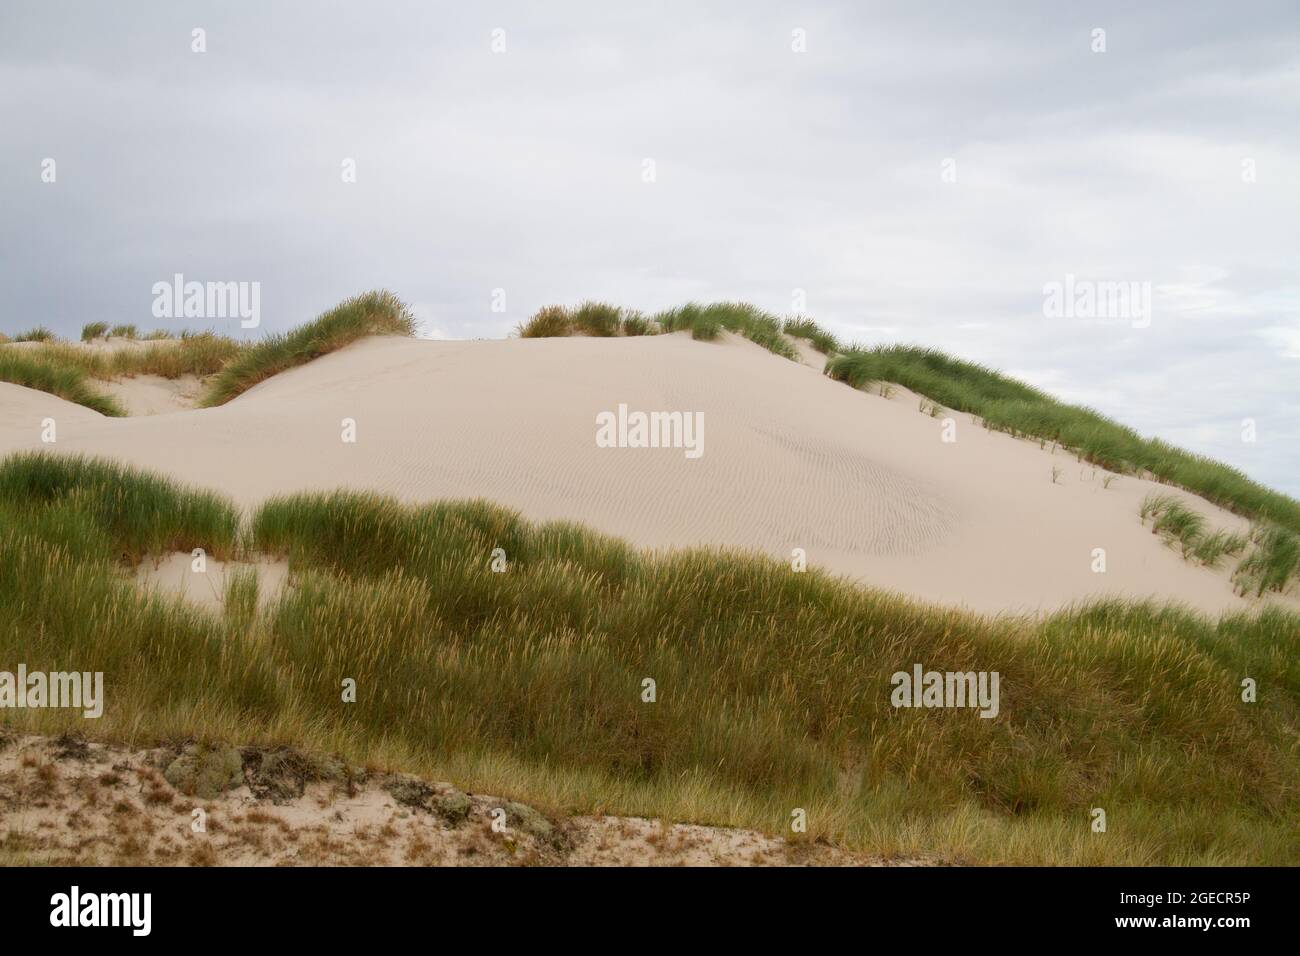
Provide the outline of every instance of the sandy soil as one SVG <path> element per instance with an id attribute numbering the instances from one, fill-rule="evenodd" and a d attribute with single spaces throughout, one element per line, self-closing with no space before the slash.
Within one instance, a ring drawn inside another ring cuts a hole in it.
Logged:
<path id="1" fill-rule="evenodd" d="M 263 608 L 277 596 L 288 580 L 289 570 L 287 562 L 259 556 L 247 560 L 227 563 L 206 556 L 199 571 L 192 555 L 188 553 L 171 553 L 155 559 L 148 559 L 136 568 L 136 580 L 141 587 L 155 590 L 168 595 L 178 595 L 195 604 L 214 610 L 223 608 L 227 574 L 233 569 L 250 568 L 258 574 L 258 605 Z"/>
<path id="2" fill-rule="evenodd" d="M 1137 512 L 1143 495 L 1170 487 L 1126 476 L 1115 479 L 1061 451 L 984 430 L 967 415 L 953 413 L 956 442 L 941 442 L 944 418 L 919 413 L 917 397 L 900 388 L 889 398 L 853 390 L 820 374 L 823 358 L 808 348 L 807 364 L 781 359 L 734 335 L 706 344 L 680 334 L 639 338 L 576 338 L 458 342 L 375 337 L 268 380 L 224 407 L 112 420 L 42 393 L 0 383 L 0 453 L 41 447 L 41 419 L 57 419 L 59 451 L 109 456 L 228 494 L 246 507 L 283 492 L 344 487 L 387 492 L 407 501 L 479 497 L 517 509 L 531 519 L 572 519 L 649 548 L 716 545 L 758 550 L 788 561 L 795 547 L 814 565 L 923 600 L 987 612 L 1034 611 L 1105 596 L 1171 599 L 1212 614 L 1252 606 L 1234 594 L 1227 573 L 1190 564 L 1141 525 Z M 595 416 L 622 403 L 632 410 L 704 413 L 704 455 L 689 460 L 681 449 L 599 448 Z M 1247 522 L 1189 494 L 1182 494 L 1217 527 L 1243 530 Z M 342 441 L 343 419 L 356 421 L 356 443 Z M 1107 572 L 1093 572 L 1095 548 L 1106 549 Z"/>
<path id="3" fill-rule="evenodd" d="M 98 381 L 93 384 L 95 388 L 117 399 L 122 408 L 131 416 L 157 415 L 193 409 L 202 393 L 203 383 L 199 377 L 191 375 L 170 379 L 155 375 L 140 375 L 111 381 Z"/>
<path id="4" fill-rule="evenodd" d="M 178 749 L 132 750 L 66 738 L 0 737 L 0 864 L 101 865 L 549 865 L 608 866 L 797 865 L 842 866 L 930 865 L 924 860 L 886 860 L 814 843 L 788 841 L 752 831 L 603 816 L 559 819 L 499 797 L 464 793 L 447 784 L 425 782 L 409 776 L 352 768 L 328 780 L 303 779 L 293 771 L 267 775 L 272 756 L 280 767 L 306 766 L 295 751 L 242 749 L 239 785 L 204 800 L 167 781 Z"/>

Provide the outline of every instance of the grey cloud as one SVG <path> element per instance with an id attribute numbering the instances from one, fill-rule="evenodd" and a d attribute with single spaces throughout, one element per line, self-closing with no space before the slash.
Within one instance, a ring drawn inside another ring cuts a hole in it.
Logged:
<path id="1" fill-rule="evenodd" d="M 151 284 L 170 275 L 261 281 L 265 326 L 288 328 L 360 289 L 388 286 L 413 304 L 431 329 L 448 337 L 500 336 L 542 303 L 600 297 L 651 310 L 690 298 L 744 298 L 783 312 L 801 287 L 815 316 L 847 339 L 922 342 L 1023 375 L 1138 428 L 1233 463 L 1267 484 L 1300 494 L 1300 310 L 1295 277 L 1300 46 L 1291 3 L 913 4 L 604 4 L 16 3 L 0 7 L 0 278 L 7 331 L 44 321 L 66 333 L 94 318 L 150 324 Z M 1151 329 L 1043 318 L 1042 285 L 1065 275 L 1152 282 L 1157 315 Z M 1241 417 L 1258 418 L 1260 441 L 1246 446 L 1237 436 Z M 57 159 L 58 184 L 39 183 L 39 162 Z M 189 52 L 192 27 L 208 30 L 208 53 Z M 505 28 L 508 53 L 489 53 L 490 30 Z M 358 183 L 340 183 L 342 158 L 357 159 Z M 1093 27 L 1107 29 L 1107 53 L 1088 51 Z M 506 288 L 509 312 L 490 312 L 491 291 Z M 807 30 L 808 53 L 790 52 L 792 29 Z M 940 181 L 940 162 L 956 159 L 958 183 Z M 645 157 L 659 164 L 656 184 L 639 181 Z M 1242 183 L 1242 160 L 1254 160 L 1259 181 Z"/>

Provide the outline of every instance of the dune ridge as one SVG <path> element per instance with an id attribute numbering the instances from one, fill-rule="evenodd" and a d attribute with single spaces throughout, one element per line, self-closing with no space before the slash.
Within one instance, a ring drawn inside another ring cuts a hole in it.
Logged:
<path id="1" fill-rule="evenodd" d="M 648 549 L 706 545 L 755 550 L 788 560 L 794 548 L 804 549 L 809 564 L 930 602 L 988 612 L 1039 611 L 1103 596 L 1172 600 L 1209 613 L 1246 609 L 1253 603 L 1234 594 L 1226 572 L 1188 564 L 1137 520 L 1142 497 L 1170 487 L 1124 475 L 1103 488 L 1104 472 L 1065 453 L 980 428 L 969 415 L 955 413 L 956 442 L 941 442 L 942 419 L 919 414 L 916 395 L 899 388 L 891 399 L 854 390 L 724 331 L 715 342 L 692 342 L 688 332 L 648 337 L 524 339 L 454 342 L 375 336 L 263 381 L 224 406 L 113 420 L 43 393 L 0 383 L 0 453 L 39 448 L 109 457 L 226 494 L 247 508 L 279 494 L 342 488 L 388 493 L 409 502 L 448 498 L 483 498 L 518 510 L 532 520 L 575 520 Z M 621 403 L 639 409 L 703 413 L 707 422 L 705 455 L 692 461 L 674 449 L 597 448 L 595 417 Z M 1188 493 L 1176 491 L 1224 529 L 1243 531 L 1248 522 Z M 50 416 L 59 426 L 54 448 L 40 441 L 41 421 Z M 343 419 L 355 421 L 356 443 L 342 440 Z M 1093 571 L 1096 548 L 1106 551 L 1106 573 Z"/>

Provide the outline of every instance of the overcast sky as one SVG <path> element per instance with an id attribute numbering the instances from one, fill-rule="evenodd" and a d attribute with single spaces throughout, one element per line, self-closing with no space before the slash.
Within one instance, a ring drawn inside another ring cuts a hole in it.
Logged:
<path id="1" fill-rule="evenodd" d="M 357 291 L 386 286 L 410 303 L 430 336 L 501 337 L 540 305 L 598 297 L 648 311 L 688 300 L 743 299 L 786 314 L 804 289 L 808 313 L 847 341 L 924 343 L 1010 372 L 1154 435 L 1234 464 L 1262 482 L 1300 495 L 1300 11 L 1293 1 L 1212 3 L 685 3 L 72 3 L 3 1 L 0 16 L 0 331 L 45 324 L 68 335 L 92 319 L 154 327 L 152 284 L 181 272 L 188 280 L 260 282 L 263 330 L 291 328 Z M 1044 316 L 1044 285 L 1066 278 L 1151 283 L 1151 323 Z M 1241 441 L 1245 418 L 1257 421 L 1257 442 Z M 492 312 L 493 289 L 505 289 L 506 312 Z M 55 159 L 55 182 L 42 182 L 44 160 Z M 194 53 L 194 29 L 202 28 L 207 51 Z"/>

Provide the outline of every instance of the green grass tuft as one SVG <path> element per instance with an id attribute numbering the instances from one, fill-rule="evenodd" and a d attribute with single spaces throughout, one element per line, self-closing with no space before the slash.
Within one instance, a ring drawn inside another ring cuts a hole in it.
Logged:
<path id="1" fill-rule="evenodd" d="M 28 331 L 16 334 L 12 341 L 18 343 L 25 342 L 52 342 L 57 338 L 51 330 L 42 326 L 38 326 Z"/>
<path id="2" fill-rule="evenodd" d="M 135 562 L 146 555 L 203 548 L 216 558 L 232 555 L 238 542 L 239 514 L 236 508 L 213 493 L 185 489 L 166 479 L 106 460 L 73 456 L 59 456 L 41 452 L 18 453 L 0 461 L 0 505 L 15 513 L 20 509 L 26 518 L 45 520 L 84 519 L 86 536 L 83 541 L 63 540 L 75 553 L 104 553 L 115 561 Z M 101 536 L 112 543 L 107 553 L 95 543 Z"/>
<path id="3" fill-rule="evenodd" d="M 83 370 L 72 365 L 59 366 L 45 362 L 27 352 L 6 348 L 0 351 L 0 381 L 46 392 L 68 401 L 81 405 L 107 416 L 118 417 L 126 413 L 113 398 L 95 391 L 87 382 L 87 375 Z"/>
<path id="4" fill-rule="evenodd" d="M 543 307 L 531 318 L 516 329 L 521 338 L 535 338 L 562 337 L 571 334 L 572 322 L 568 311 L 564 306 L 553 305 Z"/>
<path id="5" fill-rule="evenodd" d="M 638 312 L 630 312 L 622 319 L 622 332 L 624 336 L 643 336 L 656 334 L 657 327 Z"/>
<path id="6" fill-rule="evenodd" d="M 599 337 L 609 337 L 617 335 L 620 329 L 621 313 L 619 308 L 608 303 L 588 301 L 581 304 L 573 310 L 570 316 L 573 330 L 578 334 Z"/>
<path id="7" fill-rule="evenodd" d="M 414 335 L 415 322 L 406 306 L 391 293 L 380 291 L 367 293 L 347 300 L 313 320 L 287 333 L 275 334 L 243 350 L 213 378 L 201 403 L 205 408 L 224 404 L 261 382 L 283 371 L 304 364 L 367 336 L 376 335 Z"/>
<path id="8" fill-rule="evenodd" d="M 83 326 L 81 333 L 81 341 L 88 342 L 104 337 L 108 333 L 109 325 L 105 322 L 92 322 Z"/>
<path id="9" fill-rule="evenodd" d="M 1267 591 L 1283 591 L 1293 577 L 1300 576 L 1300 537 L 1281 527 L 1273 526 L 1256 530 L 1255 539 L 1255 548 L 1238 566 L 1233 576 L 1242 593 L 1253 593 L 1258 596 Z"/>
<path id="10" fill-rule="evenodd" d="M 747 303 L 721 302 L 706 305 L 691 303 L 659 313 L 654 317 L 660 327 L 667 332 L 690 330 L 693 338 L 707 341 L 715 338 L 721 329 L 739 334 L 774 353 L 788 359 L 797 360 L 797 351 L 782 334 L 782 324 L 779 318 Z"/>
<path id="11" fill-rule="evenodd" d="M 785 334 L 809 340 L 815 349 L 821 353 L 829 355 L 843 351 L 834 336 L 820 327 L 811 318 L 796 318 L 785 321 L 783 328 Z"/>

